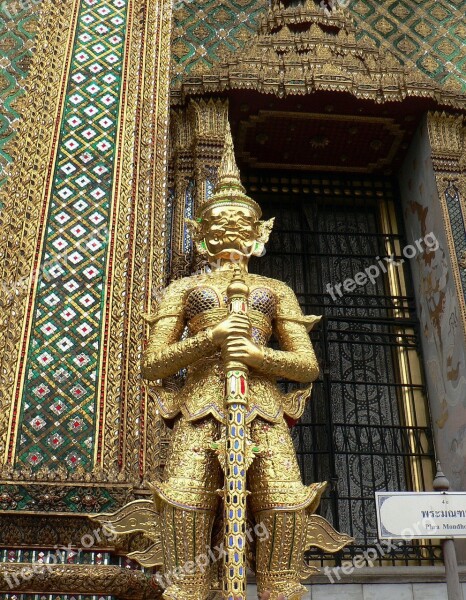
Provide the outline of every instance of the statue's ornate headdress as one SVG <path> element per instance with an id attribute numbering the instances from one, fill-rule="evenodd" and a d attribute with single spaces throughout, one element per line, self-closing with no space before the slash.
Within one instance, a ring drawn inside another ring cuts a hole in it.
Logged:
<path id="1" fill-rule="evenodd" d="M 215 187 L 213 195 L 199 207 L 196 215 L 198 219 L 202 219 L 206 212 L 210 210 L 213 206 L 226 205 L 246 206 L 254 211 L 259 221 L 262 213 L 260 206 L 253 199 L 246 195 L 245 189 L 240 180 L 240 173 L 235 159 L 233 143 L 229 122 L 227 124 L 224 150 L 219 170 L 217 183 Z"/>
<path id="2" fill-rule="evenodd" d="M 268 239 L 273 226 L 274 218 L 264 222 L 260 220 L 262 213 L 260 206 L 246 194 L 245 189 L 241 182 L 239 169 L 236 163 L 230 126 L 227 122 L 224 149 L 218 175 L 218 180 L 212 196 L 196 210 L 196 220 L 186 219 L 186 221 L 200 256 L 208 256 L 207 244 L 204 239 L 204 234 L 209 225 L 209 211 L 215 207 L 225 207 L 248 208 L 255 215 L 256 221 L 257 238 L 252 253 L 259 257 L 263 252 L 264 246 Z"/>

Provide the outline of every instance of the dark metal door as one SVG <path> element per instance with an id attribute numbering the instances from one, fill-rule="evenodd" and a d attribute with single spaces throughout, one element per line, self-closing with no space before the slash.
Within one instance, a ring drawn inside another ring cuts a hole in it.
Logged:
<path id="1" fill-rule="evenodd" d="M 285 281 L 294 289 L 305 313 L 323 315 L 322 322 L 311 335 L 320 361 L 321 373 L 303 418 L 292 431 L 305 482 L 329 480 L 329 490 L 321 506 L 321 513 L 339 529 L 355 537 L 356 545 L 348 552 L 353 554 L 373 545 L 377 537 L 374 492 L 380 490 L 425 489 L 432 474 L 433 454 L 432 436 L 423 381 L 418 336 L 418 322 L 414 307 L 408 260 L 383 272 L 388 252 L 398 254 L 404 243 L 394 182 L 388 178 L 376 178 L 280 175 L 255 172 L 244 178 L 248 193 L 262 205 L 265 219 L 276 216 L 275 225 L 264 257 L 252 261 L 251 271 Z M 406 544 L 400 547 L 397 558 L 420 561 L 433 558 L 431 552 L 419 545 Z M 357 285 L 351 292 L 336 286 L 378 264 L 380 273 L 364 285 Z"/>

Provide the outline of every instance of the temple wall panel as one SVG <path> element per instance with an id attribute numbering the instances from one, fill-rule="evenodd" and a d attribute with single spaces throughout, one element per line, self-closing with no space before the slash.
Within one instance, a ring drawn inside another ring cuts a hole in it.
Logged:
<path id="1" fill-rule="evenodd" d="M 0 435 L 5 477 L 15 468 L 43 479 L 55 470 L 63 481 L 74 472 L 76 481 L 91 471 L 93 480 L 141 481 L 148 438 L 140 433 L 148 401 L 139 377 L 139 359 L 146 327 L 142 314 L 150 310 L 152 290 L 164 283 L 164 216 L 168 115 L 168 78 L 171 11 L 163 1 L 126 0 L 85 0 L 44 7 L 45 20 L 31 72 L 26 107 L 31 117 L 22 123 L 9 184 L 1 190 L 5 208 L 2 212 L 3 306 L 8 307 L 2 330 L 3 357 Z"/>
<path id="2" fill-rule="evenodd" d="M 456 172 L 438 173 L 435 166 L 427 116 L 414 138 L 400 174 L 400 183 L 403 200 L 407 242 L 411 243 L 422 238 L 438 241 L 438 249 L 417 254 L 411 261 L 418 312 L 420 320 L 423 351 L 433 425 L 439 460 L 454 490 L 464 490 L 466 485 L 466 333 L 465 289 L 463 285 L 464 268 L 459 265 L 458 245 L 466 239 L 463 220 L 456 213 L 465 199 L 455 198 L 456 207 L 449 205 L 447 199 L 449 187 L 461 177 L 459 164 Z M 448 146 L 444 149 L 448 155 Z"/>

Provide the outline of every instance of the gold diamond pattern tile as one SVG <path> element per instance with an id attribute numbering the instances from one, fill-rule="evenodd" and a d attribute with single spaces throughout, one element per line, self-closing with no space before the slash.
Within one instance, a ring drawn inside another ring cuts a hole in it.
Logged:
<path id="1" fill-rule="evenodd" d="M 466 24 L 462 23 L 461 23 L 455 28 L 455 32 L 458 37 L 459 38 L 463 38 L 461 39 L 466 40 Z"/>
<path id="2" fill-rule="evenodd" d="M 394 25 L 390 23 L 387 19 L 383 18 L 381 18 L 375 25 L 376 30 L 385 35 L 392 33 L 395 29 Z"/>
<path id="3" fill-rule="evenodd" d="M 434 17 L 438 20 L 441 21 L 445 20 L 449 15 L 451 13 L 439 4 L 432 9 L 431 14 Z"/>
<path id="4" fill-rule="evenodd" d="M 423 59 L 422 59 L 421 63 L 427 71 L 433 73 L 438 69 L 439 65 L 437 61 L 432 56 L 428 56 Z"/>
<path id="5" fill-rule="evenodd" d="M 401 4 L 397 3 L 396 7 L 392 10 L 392 13 L 402 21 L 406 19 L 410 15 L 410 11 L 404 6 Z"/>
<path id="6" fill-rule="evenodd" d="M 355 3 L 356 4 L 352 7 L 352 11 L 364 17 L 365 17 L 372 12 L 369 6 L 363 2 L 359 1 Z"/>
<path id="7" fill-rule="evenodd" d="M 404 38 L 398 42 L 397 47 L 403 53 L 408 56 L 412 54 L 416 49 L 417 47 L 410 39 L 405 37 L 406 38 Z"/>
<path id="8" fill-rule="evenodd" d="M 451 41 L 447 40 L 443 40 L 437 47 L 442 53 L 448 56 L 452 54 L 457 48 Z"/>
<path id="9" fill-rule="evenodd" d="M 421 21 L 415 25 L 414 29 L 421 37 L 425 38 L 431 35 L 433 31 L 432 27 L 425 21 L 421 20 L 423 21 Z"/>
<path id="10" fill-rule="evenodd" d="M 215 15 L 216 20 L 221 24 L 223 24 L 229 21 L 230 20 L 230 16 L 228 12 L 223 8 L 222 8 L 216 12 Z"/>

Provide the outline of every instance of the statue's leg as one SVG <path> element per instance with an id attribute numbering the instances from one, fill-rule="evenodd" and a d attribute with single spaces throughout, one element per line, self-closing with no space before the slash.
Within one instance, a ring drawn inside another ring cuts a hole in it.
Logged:
<path id="1" fill-rule="evenodd" d="M 270 600 L 276 600 L 282 595 L 287 600 L 300 600 L 307 591 L 301 584 L 307 525 L 307 514 L 317 508 L 324 485 L 314 484 L 308 487 L 303 485 L 292 440 L 286 423 L 272 424 L 256 418 L 251 427 L 251 436 L 254 442 L 260 446 L 261 454 L 253 462 L 248 474 L 251 493 L 251 506 L 256 523 L 257 538 L 256 543 L 256 576 L 259 597 L 263 592 L 270 592 Z"/>
<path id="2" fill-rule="evenodd" d="M 270 591 L 270 600 L 278 600 L 281 596 L 287 600 L 300 600 L 307 591 L 300 583 L 300 574 L 303 558 L 303 551 L 301 545 L 305 533 L 306 517 L 304 510 L 274 511 L 270 510 L 256 513 L 257 522 L 263 530 L 269 532 L 269 537 L 257 540 L 256 561 L 256 573 L 258 594 L 260 598 L 263 592 Z"/>
<path id="3" fill-rule="evenodd" d="M 212 568 L 210 548 L 212 528 L 219 499 L 216 490 L 221 486 L 219 465 L 216 456 L 208 450 L 209 443 L 217 437 L 218 423 L 210 418 L 197 422 L 186 422 L 182 416 L 175 426 L 162 482 L 155 485 L 157 502 L 160 514 L 164 563 L 163 577 L 161 583 L 166 588 L 163 597 L 168 600 L 205 600 L 209 594 Z"/>

